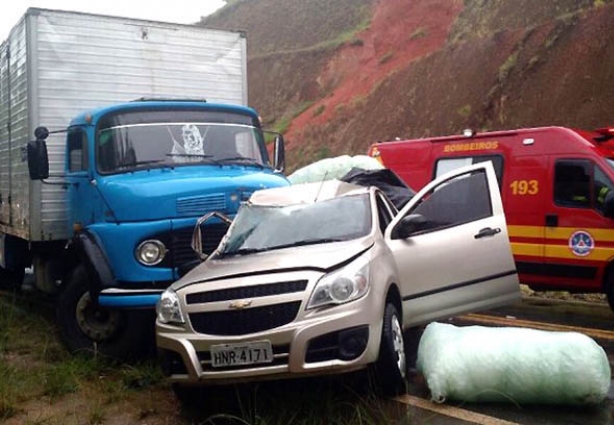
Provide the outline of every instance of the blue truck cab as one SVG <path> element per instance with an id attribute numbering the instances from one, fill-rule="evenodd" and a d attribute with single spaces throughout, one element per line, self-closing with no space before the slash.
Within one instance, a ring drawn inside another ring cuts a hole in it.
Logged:
<path id="1" fill-rule="evenodd" d="M 231 218 L 255 190 L 289 185 L 282 173 L 284 160 L 283 136 L 275 137 L 274 160 L 270 160 L 257 112 L 248 107 L 193 101 L 171 100 L 139 100 L 85 112 L 73 119 L 66 131 L 65 175 L 49 177 L 49 160 L 45 140 L 49 132 L 44 126 L 37 128 L 35 141 L 29 143 L 27 149 L 30 178 L 57 185 L 65 190 L 71 237 L 60 252 L 54 254 L 56 266 L 51 268 L 62 284 L 57 297 L 57 317 L 62 339 L 71 351 L 94 350 L 110 356 L 124 358 L 140 352 L 146 329 L 153 329 L 153 309 L 163 289 L 201 261 L 190 245 L 196 221 L 205 214 L 216 211 Z M 215 217 L 201 227 L 203 252 L 212 252 L 225 234 L 228 224 Z"/>

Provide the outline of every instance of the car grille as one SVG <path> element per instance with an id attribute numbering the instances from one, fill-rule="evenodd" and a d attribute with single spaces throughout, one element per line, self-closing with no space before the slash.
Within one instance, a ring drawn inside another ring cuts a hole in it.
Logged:
<path id="1" fill-rule="evenodd" d="M 189 316 L 192 326 L 196 332 L 204 334 L 215 335 L 227 335 L 229 336 L 249 334 L 279 327 L 291 322 L 295 319 L 298 313 L 301 303 L 300 301 L 250 308 L 240 310 L 193 313 Z"/>
<path id="2" fill-rule="evenodd" d="M 186 303 L 191 304 L 215 302 L 251 298 L 263 297 L 291 293 L 304 291 L 307 286 L 308 280 L 296 280 L 298 281 L 276 282 L 278 283 L 232 288 L 227 288 L 220 290 L 198 293 L 188 294 L 186 297 Z"/>

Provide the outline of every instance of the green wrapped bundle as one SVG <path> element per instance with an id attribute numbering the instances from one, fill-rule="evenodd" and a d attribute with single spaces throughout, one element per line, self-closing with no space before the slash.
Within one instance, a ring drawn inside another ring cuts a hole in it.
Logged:
<path id="1" fill-rule="evenodd" d="M 425 376 L 433 401 L 440 403 L 450 400 L 469 402 L 511 402 L 519 404 L 568 404 L 573 405 L 598 404 L 605 399 L 610 385 L 611 371 L 605 351 L 594 340 L 583 334 L 574 332 L 551 332 L 521 328 L 493 328 L 477 326 L 457 327 L 449 324 L 431 323 L 426 328 L 419 343 L 417 365 L 419 371 Z"/>

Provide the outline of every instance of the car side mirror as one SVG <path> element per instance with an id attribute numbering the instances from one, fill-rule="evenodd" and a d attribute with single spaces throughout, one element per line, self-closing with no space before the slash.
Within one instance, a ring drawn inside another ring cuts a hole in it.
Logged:
<path id="1" fill-rule="evenodd" d="M 49 136 L 49 130 L 45 127 L 37 127 L 34 133 L 36 140 L 28 142 L 27 149 L 27 154 L 29 175 L 31 180 L 42 180 L 49 177 L 49 167 L 48 152 L 45 139 Z"/>
<path id="2" fill-rule="evenodd" d="M 410 214 L 402 219 L 393 230 L 391 235 L 392 239 L 405 239 L 409 237 L 416 232 L 425 229 L 427 225 L 427 220 L 423 215 L 419 214 Z"/>
<path id="3" fill-rule="evenodd" d="M 285 168 L 285 151 L 284 140 L 283 136 L 280 134 L 275 137 L 274 142 L 274 169 L 280 172 L 283 172 Z"/>

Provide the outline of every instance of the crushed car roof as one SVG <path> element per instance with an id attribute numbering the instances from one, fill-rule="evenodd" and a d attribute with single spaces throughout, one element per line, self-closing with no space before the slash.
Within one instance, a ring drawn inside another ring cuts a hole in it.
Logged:
<path id="1" fill-rule="evenodd" d="M 369 188 L 333 179 L 320 182 L 293 185 L 289 186 L 256 191 L 250 198 L 249 203 L 256 205 L 278 206 L 311 203 L 328 200 L 339 197 L 349 195 L 356 195 L 369 192 Z"/>

